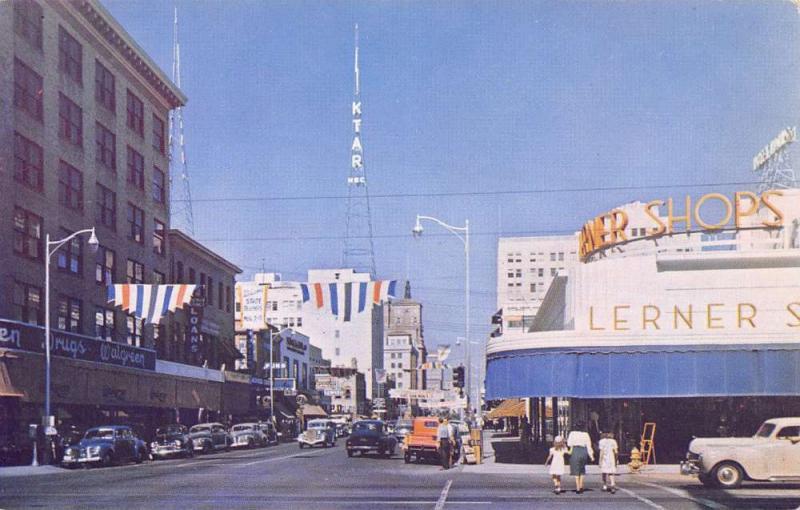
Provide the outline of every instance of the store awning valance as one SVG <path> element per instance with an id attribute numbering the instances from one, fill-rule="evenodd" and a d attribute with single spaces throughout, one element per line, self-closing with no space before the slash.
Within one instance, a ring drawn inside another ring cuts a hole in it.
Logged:
<path id="1" fill-rule="evenodd" d="M 328 413 L 323 409 L 320 406 L 307 404 L 302 406 L 301 410 L 303 417 L 327 417 Z"/>
<path id="2" fill-rule="evenodd" d="M 0 358 L 0 397 L 22 398 L 25 394 L 16 388 L 12 383 L 11 378 L 4 361 Z"/>
<path id="3" fill-rule="evenodd" d="M 779 396 L 800 394 L 800 343 L 794 344 L 753 344 L 611 347 L 606 348 L 530 349 L 490 354 L 487 360 L 486 391 L 487 400 L 540 396 L 588 398 L 698 397 L 705 396 Z"/>
<path id="4" fill-rule="evenodd" d="M 510 417 L 520 417 L 525 415 L 525 402 L 519 399 L 509 399 L 501 402 L 499 406 L 491 410 L 487 415 L 487 419 L 496 419 Z"/>

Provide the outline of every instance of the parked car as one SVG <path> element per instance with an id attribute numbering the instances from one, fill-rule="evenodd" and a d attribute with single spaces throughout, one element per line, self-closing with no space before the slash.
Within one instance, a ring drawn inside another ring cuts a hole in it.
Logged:
<path id="1" fill-rule="evenodd" d="M 274 444 L 278 444 L 279 438 L 277 431 L 273 424 L 269 422 L 259 422 L 258 426 L 262 432 L 266 436 L 268 445 Z"/>
<path id="2" fill-rule="evenodd" d="M 258 423 L 242 423 L 234 425 L 231 429 L 232 447 L 237 448 L 246 447 L 251 448 L 267 446 L 268 442 L 267 437 L 262 430 Z"/>
<path id="3" fill-rule="evenodd" d="M 192 457 L 194 454 L 194 448 L 193 441 L 186 426 L 179 424 L 170 424 L 156 428 L 155 438 L 150 444 L 150 452 L 151 456 L 154 460 L 161 459 L 173 456 Z"/>
<path id="4" fill-rule="evenodd" d="M 140 463 L 147 457 L 147 451 L 146 444 L 136 436 L 130 427 L 121 425 L 111 425 L 88 429 L 79 443 L 66 449 L 61 463 L 66 467 L 95 464 L 105 466 L 128 461 Z"/>
<path id="5" fill-rule="evenodd" d="M 413 420 L 412 431 L 405 437 L 405 446 L 404 459 L 406 463 L 410 463 L 413 458 L 418 461 L 424 459 L 437 459 L 439 456 L 439 449 L 440 445 L 437 436 L 439 423 L 437 417 L 418 417 Z"/>
<path id="6" fill-rule="evenodd" d="M 409 419 L 398 419 L 395 424 L 394 430 L 393 432 L 398 441 L 398 444 L 403 445 L 405 438 L 411 431 L 413 427 L 413 422 Z"/>
<path id="7" fill-rule="evenodd" d="M 374 452 L 384 457 L 390 457 L 394 455 L 397 444 L 397 440 L 395 436 L 389 433 L 385 424 L 379 420 L 362 420 L 353 424 L 353 429 L 351 434 L 346 441 L 347 457 L 352 457 L 355 452 L 359 452 L 363 455 L 370 452 Z"/>
<path id="8" fill-rule="evenodd" d="M 189 435 L 193 443 L 194 450 L 205 453 L 209 453 L 216 450 L 227 450 L 231 447 L 232 440 L 224 425 L 217 423 L 203 423 L 192 426 L 189 431 Z"/>
<path id="9" fill-rule="evenodd" d="M 696 475 L 704 485 L 725 488 L 735 488 L 740 486 L 743 480 L 766 481 L 800 481 L 800 417 L 767 419 L 752 437 L 736 438 L 695 438 L 690 442 L 686 459 L 681 465 L 681 473 L 685 475 Z"/>
<path id="10" fill-rule="evenodd" d="M 350 433 L 350 428 L 346 419 L 342 418 L 332 419 L 336 426 L 336 434 L 337 438 L 342 437 L 347 437 Z"/>
<path id="11" fill-rule="evenodd" d="M 301 449 L 307 446 L 312 447 L 318 445 L 322 445 L 323 447 L 336 446 L 336 424 L 332 420 L 326 419 L 316 419 L 308 421 L 306 430 L 297 438 L 299 447 Z"/>

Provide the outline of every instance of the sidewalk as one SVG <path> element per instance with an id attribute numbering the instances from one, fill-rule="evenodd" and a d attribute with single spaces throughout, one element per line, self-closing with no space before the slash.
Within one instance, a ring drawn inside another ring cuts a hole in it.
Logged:
<path id="1" fill-rule="evenodd" d="M 499 444 L 510 443 L 518 444 L 518 439 L 514 437 L 493 437 L 494 433 L 490 431 L 483 431 L 483 438 L 484 451 L 482 463 L 475 465 L 464 465 L 464 473 L 498 474 L 541 475 L 548 475 L 548 467 L 543 464 L 545 456 L 539 463 L 515 463 L 497 462 L 497 455 L 493 443 Z M 644 467 L 637 473 L 631 473 L 627 466 L 621 464 L 618 468 L 618 476 L 633 476 L 653 474 L 669 474 L 680 475 L 680 466 L 676 464 L 667 464 L 651 465 Z M 591 464 L 587 466 L 587 475 L 600 475 L 599 466 Z M 539 454 L 535 451 L 532 455 Z"/>
<path id="2" fill-rule="evenodd" d="M 68 470 L 52 465 L 42 465 L 35 467 L 28 465 L 24 466 L 14 466 L 0 467 L 0 478 L 22 476 L 43 475 L 61 473 L 66 473 Z"/>

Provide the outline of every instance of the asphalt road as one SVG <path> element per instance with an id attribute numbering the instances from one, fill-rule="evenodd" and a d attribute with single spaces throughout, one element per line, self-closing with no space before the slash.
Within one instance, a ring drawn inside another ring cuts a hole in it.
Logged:
<path id="1" fill-rule="evenodd" d="M 800 485 L 749 485 L 737 491 L 707 490 L 692 480 L 676 475 L 654 475 L 620 476 L 619 489 L 615 496 L 601 491 L 599 480 L 591 476 L 587 479 L 587 491 L 580 495 L 570 492 L 559 495 L 552 494 L 549 479 L 541 466 L 531 468 L 531 472 L 504 472 L 500 465 L 494 470 L 489 466 L 461 466 L 445 471 L 435 465 L 405 464 L 399 454 L 390 459 L 374 457 L 347 458 L 341 438 L 336 448 L 300 449 L 294 444 L 284 444 L 264 449 L 213 454 L 192 459 L 178 459 L 87 470 L 61 471 L 51 474 L 0 478 L 0 508 L 155 508 L 159 510 L 196 508 L 311 509 L 423 508 L 427 509 L 532 508 L 652 509 L 797 508 L 800 504 Z"/>

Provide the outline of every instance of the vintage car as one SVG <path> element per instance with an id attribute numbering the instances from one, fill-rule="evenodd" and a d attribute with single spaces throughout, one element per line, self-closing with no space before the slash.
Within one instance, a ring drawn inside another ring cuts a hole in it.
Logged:
<path id="1" fill-rule="evenodd" d="M 404 442 L 405 438 L 411 431 L 413 427 L 413 422 L 409 419 L 398 419 L 395 424 L 394 428 L 393 433 L 397 439 L 399 444 L 404 446 Z"/>
<path id="2" fill-rule="evenodd" d="M 743 480 L 764 481 L 800 481 L 800 418 L 777 418 L 765 421 L 753 437 L 735 438 L 695 438 L 690 442 L 686 460 L 681 463 L 681 473 L 687 475 L 696 475 L 704 485 L 725 488 L 737 488 Z"/>
<path id="3" fill-rule="evenodd" d="M 262 447 L 268 445 L 268 440 L 258 423 L 241 423 L 233 426 L 230 433 L 232 438 L 232 442 L 231 447 L 236 448 L 246 447 L 249 448 Z"/>
<path id="4" fill-rule="evenodd" d="M 89 428 L 79 443 L 66 449 L 61 463 L 66 467 L 74 467 L 80 465 L 87 466 L 93 464 L 105 466 L 128 461 L 140 463 L 148 457 L 146 443 L 137 437 L 129 426 L 114 425 Z"/>
<path id="5" fill-rule="evenodd" d="M 397 440 L 395 436 L 389 433 L 385 424 L 379 420 L 362 420 L 353 424 L 353 429 L 351 434 L 346 441 L 347 457 L 352 457 L 355 452 L 360 452 L 362 455 L 370 452 L 374 452 L 384 457 L 390 457 L 394 455 L 397 444 Z"/>
<path id="6" fill-rule="evenodd" d="M 269 422 L 259 422 L 257 425 L 262 432 L 266 437 L 267 441 L 267 445 L 278 444 L 279 438 L 277 431 L 273 424 Z"/>
<path id="7" fill-rule="evenodd" d="M 308 421 L 306 430 L 297 438 L 299 447 L 301 449 L 307 446 L 312 447 L 318 445 L 322 445 L 323 447 L 336 446 L 336 424 L 332 420 L 326 419 L 315 419 Z"/>
<path id="8" fill-rule="evenodd" d="M 205 453 L 209 453 L 216 450 L 227 450 L 231 447 L 232 440 L 224 425 L 217 423 L 203 423 L 192 426 L 189 431 L 189 435 L 193 443 L 194 450 Z"/>
<path id="9" fill-rule="evenodd" d="M 150 444 L 150 453 L 153 460 L 161 459 L 173 456 L 193 457 L 194 453 L 193 443 L 186 426 L 178 424 L 171 424 L 162 426 L 157 428 L 154 440 Z"/>
<path id="10" fill-rule="evenodd" d="M 405 436 L 404 459 L 406 463 L 410 463 L 413 458 L 418 461 L 424 459 L 439 458 L 439 443 L 437 435 L 439 424 L 438 418 L 434 417 L 418 417 L 413 420 L 411 432 Z"/>
<path id="11" fill-rule="evenodd" d="M 330 420 L 335 423 L 336 427 L 336 432 L 337 438 L 342 437 L 346 437 L 350 432 L 350 428 L 346 419 L 344 418 L 334 418 Z"/>

